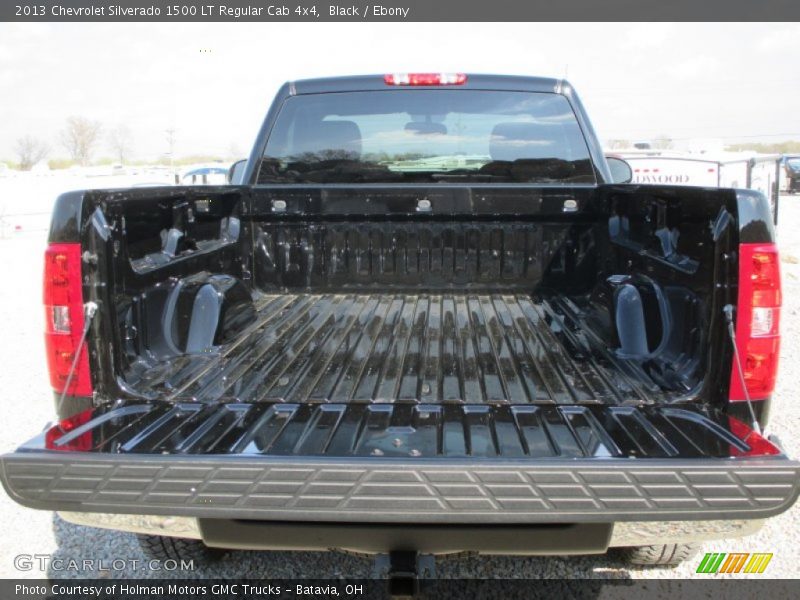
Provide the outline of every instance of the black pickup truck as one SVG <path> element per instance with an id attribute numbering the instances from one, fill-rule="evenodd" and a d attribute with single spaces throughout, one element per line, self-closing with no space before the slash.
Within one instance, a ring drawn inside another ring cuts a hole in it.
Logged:
<path id="1" fill-rule="evenodd" d="M 59 420 L 0 460 L 5 490 L 20 505 L 58 512 L 70 522 L 137 532 L 148 551 L 170 556 L 212 557 L 219 549 L 338 549 L 391 556 L 393 561 L 468 551 L 498 554 L 596 554 L 620 546 L 634 563 L 674 564 L 689 556 L 698 540 L 746 535 L 798 499 L 800 465 L 786 456 L 777 440 L 763 433 L 777 370 L 781 287 L 774 231 L 765 197 L 749 190 L 631 185 L 627 164 L 605 158 L 581 103 L 568 82 L 553 79 L 449 74 L 394 74 L 383 76 L 321 79 L 287 83 L 276 96 L 248 160 L 232 168 L 232 185 L 66 192 L 56 202 L 44 265 L 47 354 Z"/>

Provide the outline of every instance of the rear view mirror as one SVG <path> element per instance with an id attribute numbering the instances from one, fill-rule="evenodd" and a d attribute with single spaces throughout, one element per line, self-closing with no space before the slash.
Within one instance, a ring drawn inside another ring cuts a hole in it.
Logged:
<path id="1" fill-rule="evenodd" d="M 229 184 L 239 184 L 243 183 L 243 176 L 247 162 L 247 159 L 242 159 L 233 163 L 229 168 L 227 176 L 227 180 Z"/>
<path id="2" fill-rule="evenodd" d="M 633 173 L 631 167 L 625 160 L 615 157 L 605 157 L 611 173 L 611 183 L 628 183 L 631 181 Z"/>
<path id="3" fill-rule="evenodd" d="M 447 129 L 445 124 L 427 121 L 418 121 L 416 122 L 410 122 L 405 125 L 405 129 L 406 131 L 421 135 L 447 135 Z"/>

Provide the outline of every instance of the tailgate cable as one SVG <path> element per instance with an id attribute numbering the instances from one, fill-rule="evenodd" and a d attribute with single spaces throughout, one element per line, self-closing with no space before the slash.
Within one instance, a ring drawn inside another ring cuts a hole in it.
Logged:
<path id="1" fill-rule="evenodd" d="M 756 417 L 746 384 L 740 355 L 738 347 L 736 343 L 733 320 L 733 312 L 734 308 L 730 303 L 723 307 L 727 324 L 727 330 L 733 346 L 734 359 L 741 384 L 743 393 L 748 407 L 752 422 L 751 423 L 752 429 L 761 436 L 762 431 Z"/>
<path id="2" fill-rule="evenodd" d="M 84 304 L 84 327 L 64 386 L 58 401 L 58 413 L 60 414 L 62 406 L 66 396 L 74 374 L 91 325 L 92 320 L 98 310 L 98 305 L 91 301 Z"/>

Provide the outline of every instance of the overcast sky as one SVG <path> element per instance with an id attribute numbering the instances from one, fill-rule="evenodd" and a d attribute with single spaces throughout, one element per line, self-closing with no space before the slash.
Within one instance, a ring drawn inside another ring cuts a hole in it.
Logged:
<path id="1" fill-rule="evenodd" d="M 176 128 L 176 154 L 210 153 L 227 154 L 234 148 L 245 155 L 275 91 L 285 80 L 319 76 L 410 71 L 460 71 L 567 77 L 579 92 L 601 138 L 648 139 L 663 133 L 676 138 L 709 138 L 777 140 L 800 137 L 800 68 L 800 24 L 417 24 L 333 23 L 293 24 L 4 24 L 0 25 L 0 158 L 13 158 L 14 140 L 27 133 L 46 139 L 57 156 L 67 154 L 58 144 L 57 133 L 69 115 L 80 115 L 101 121 L 107 129 L 124 122 L 133 130 L 135 155 L 154 158 L 167 151 L 165 129 Z M 112 155 L 104 142 L 97 155 Z"/>

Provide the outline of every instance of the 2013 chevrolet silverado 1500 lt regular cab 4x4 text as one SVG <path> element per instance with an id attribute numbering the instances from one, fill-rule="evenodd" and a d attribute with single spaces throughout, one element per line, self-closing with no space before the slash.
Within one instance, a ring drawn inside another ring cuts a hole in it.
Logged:
<path id="1" fill-rule="evenodd" d="M 453 74 L 397 74 L 382 76 L 306 80 L 284 85 L 267 115 L 253 151 L 231 185 L 66 192 L 56 202 L 45 263 L 44 297 L 48 359 L 59 421 L 2 459 L 2 481 L 11 498 L 28 507 L 58 511 L 72 522 L 138 532 L 146 549 L 164 555 L 211 556 L 213 549 L 330 549 L 426 556 L 468 551 L 499 554 L 600 553 L 623 546 L 633 562 L 673 564 L 690 555 L 693 541 L 748 534 L 797 500 L 799 464 L 787 457 L 776 440 L 762 434 L 777 370 L 781 289 L 774 230 L 765 197 L 749 190 L 626 185 L 626 164 L 605 158 L 584 110 L 569 83 L 551 79 Z"/>

